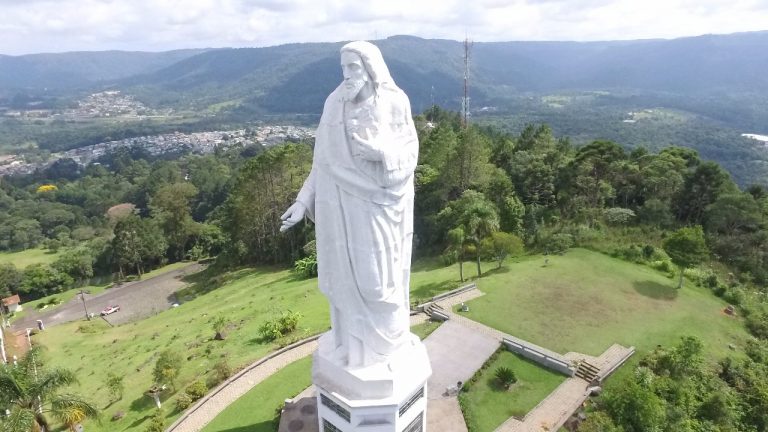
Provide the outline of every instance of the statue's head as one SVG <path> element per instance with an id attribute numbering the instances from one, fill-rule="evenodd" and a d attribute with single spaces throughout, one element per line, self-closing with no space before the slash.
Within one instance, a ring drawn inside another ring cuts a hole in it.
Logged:
<path id="1" fill-rule="evenodd" d="M 344 45 L 341 49 L 341 65 L 344 77 L 344 88 L 348 99 L 352 99 L 359 94 L 366 86 L 370 86 L 376 92 L 383 89 L 397 89 L 393 81 L 379 49 L 371 43 L 363 41 L 355 41 Z"/>

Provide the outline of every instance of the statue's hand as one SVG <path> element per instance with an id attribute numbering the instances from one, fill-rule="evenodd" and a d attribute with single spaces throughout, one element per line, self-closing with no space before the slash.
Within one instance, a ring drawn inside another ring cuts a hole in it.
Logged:
<path id="1" fill-rule="evenodd" d="M 353 133 L 351 137 L 356 145 L 357 153 L 362 157 L 367 160 L 372 161 L 378 161 L 382 160 L 382 153 L 378 146 L 375 145 L 373 139 L 367 139 L 363 138 L 357 133 Z"/>
<path id="2" fill-rule="evenodd" d="M 297 201 L 289 207 L 286 211 L 281 217 L 282 223 L 280 228 L 280 232 L 285 232 L 303 219 L 305 215 L 306 211 L 306 207 L 301 203 Z"/>

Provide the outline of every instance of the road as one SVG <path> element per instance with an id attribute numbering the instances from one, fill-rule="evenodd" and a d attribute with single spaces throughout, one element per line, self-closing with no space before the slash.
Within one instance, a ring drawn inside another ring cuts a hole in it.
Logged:
<path id="1" fill-rule="evenodd" d="M 170 308 L 176 301 L 174 293 L 188 284 L 180 280 L 186 275 L 200 271 L 205 267 L 197 262 L 157 276 L 149 279 L 126 283 L 109 289 L 97 295 L 85 294 L 86 306 L 89 312 L 94 313 L 98 317 L 100 311 L 111 305 L 119 305 L 121 310 L 104 318 L 110 323 L 114 325 L 137 320 Z M 82 319 L 85 317 L 83 305 L 79 295 L 68 302 L 49 311 L 31 311 L 23 317 L 12 323 L 12 328 L 17 331 L 30 327 L 37 328 L 36 320 L 42 320 L 46 327 Z"/>

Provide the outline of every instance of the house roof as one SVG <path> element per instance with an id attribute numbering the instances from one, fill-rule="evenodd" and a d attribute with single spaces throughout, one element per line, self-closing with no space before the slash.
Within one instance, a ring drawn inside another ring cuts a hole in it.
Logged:
<path id="1" fill-rule="evenodd" d="M 3 306 L 8 306 L 22 303 L 18 294 L 7 298 L 3 298 L 2 301 Z"/>

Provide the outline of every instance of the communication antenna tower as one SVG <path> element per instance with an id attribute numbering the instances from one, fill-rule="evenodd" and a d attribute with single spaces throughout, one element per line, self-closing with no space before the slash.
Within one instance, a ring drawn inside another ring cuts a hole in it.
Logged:
<path id="1" fill-rule="evenodd" d="M 472 42 L 465 36 L 464 47 L 464 91 L 462 101 L 462 123 L 464 127 L 467 127 L 470 107 L 469 102 L 469 85 L 470 63 L 470 53 Z"/>

